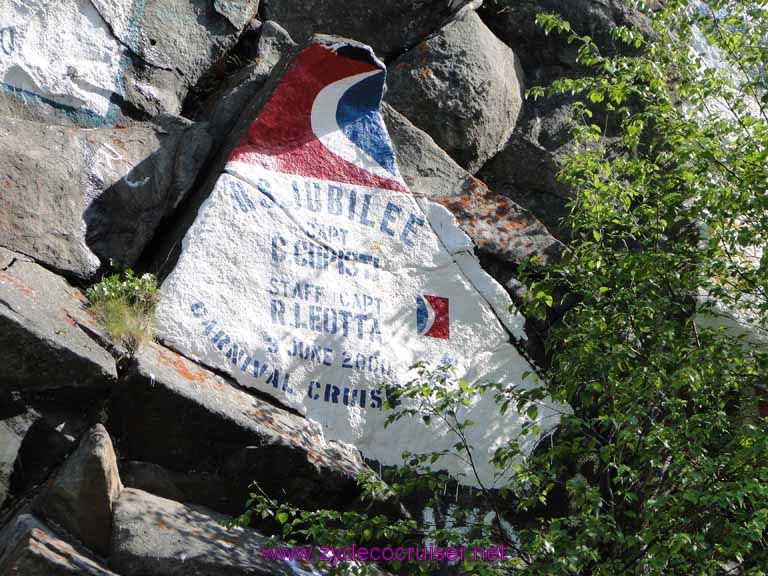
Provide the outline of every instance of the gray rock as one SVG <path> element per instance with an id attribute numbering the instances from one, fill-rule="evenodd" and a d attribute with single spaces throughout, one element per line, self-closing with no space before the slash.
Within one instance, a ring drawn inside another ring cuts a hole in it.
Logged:
<path id="1" fill-rule="evenodd" d="M 121 477 L 124 483 L 125 487 L 138 489 L 161 497 L 180 502 L 190 501 L 173 480 L 177 474 L 153 463 L 134 461 L 129 461 L 121 464 Z"/>
<path id="2" fill-rule="evenodd" d="M 48 267 L 81 277 L 92 277 L 101 265 L 112 259 L 118 264 L 128 266 L 134 263 L 164 217 L 172 211 L 188 191 L 209 149 L 210 142 L 204 125 L 169 116 L 158 118 L 155 123 L 142 123 L 120 128 L 89 130 L 44 125 L 18 120 L 0 119 L 0 186 L 4 206 L 0 214 L 0 245 L 31 256 Z"/>
<path id="3" fill-rule="evenodd" d="M 202 508 L 194 508 L 138 490 L 128 488 L 123 491 L 115 506 L 114 527 L 110 565 L 124 576 L 174 576 L 178 574 L 192 574 L 199 576 L 290 575 L 292 571 L 287 563 L 264 560 L 260 548 L 269 544 L 267 539 L 251 529 L 226 529 L 223 524 L 229 518 Z"/>
<path id="4" fill-rule="evenodd" d="M 387 101 L 417 126 L 432 136 L 438 145 L 470 172 L 474 173 L 492 156 L 501 149 L 513 131 L 522 105 L 523 93 L 523 77 L 519 61 L 513 52 L 496 37 L 473 11 L 468 11 L 463 16 L 448 24 L 437 33 L 403 55 L 388 67 L 388 86 Z"/>
<path id="5" fill-rule="evenodd" d="M 527 101 L 524 115 L 506 146 L 478 172 L 478 176 L 494 190 L 506 196 L 533 213 L 556 237 L 567 240 L 571 233 L 562 220 L 569 215 L 568 201 L 573 197 L 570 188 L 557 178 L 566 156 L 573 151 L 573 143 L 568 129 L 573 113 L 570 97 L 558 97 Z M 605 119 L 597 116 L 594 121 L 600 125 L 605 125 Z"/>
<path id="6" fill-rule="evenodd" d="M 556 263 L 562 254 L 563 244 L 551 235 L 547 228 L 528 211 L 506 197 L 487 188 L 482 182 L 478 181 L 476 188 L 468 194 L 455 198 L 438 200 L 453 213 L 462 229 L 471 237 L 481 254 L 490 254 L 503 261 L 515 264 L 519 264 L 531 257 L 536 257 L 538 265 L 547 266 Z"/>
<path id="7" fill-rule="evenodd" d="M 391 106 L 385 103 L 382 106 L 382 114 L 397 155 L 398 167 L 406 183 L 413 193 L 427 196 L 433 199 L 451 198 L 470 193 L 477 185 L 477 180 L 453 160 L 446 152 L 442 150 L 428 134 L 413 125 L 410 121 Z"/>
<path id="8" fill-rule="evenodd" d="M 314 33 L 332 34 L 360 41 L 371 46 L 378 55 L 388 58 L 413 46 L 426 36 L 463 11 L 473 8 L 480 3 L 475 0 L 432 0 L 428 2 L 414 2 L 410 0 L 386 0 L 379 2 L 366 1 L 341 3 L 335 0 L 264 0 L 263 5 L 267 15 L 271 19 L 281 23 L 297 41 L 304 41 Z"/>
<path id="9" fill-rule="evenodd" d="M 0 115 L 78 126 L 97 127 L 112 126 L 129 118 L 152 116 L 162 113 L 179 114 L 190 90 L 212 66 L 221 60 L 236 43 L 244 27 L 257 13 L 259 0 L 58 0 L 30 10 L 23 5 L 9 10 L 15 42 L 10 54 L 4 54 L 5 66 L 0 62 L 0 83 L 5 87 L 0 102 Z M 61 28 L 78 30 L 79 34 L 69 34 Z"/>
<path id="10" fill-rule="evenodd" d="M 118 576 L 95 561 L 86 551 L 63 540 L 48 527 L 29 514 L 18 515 L 7 542 L 0 542 L 0 549 L 6 550 L 0 559 L 0 576 Z"/>
<path id="11" fill-rule="evenodd" d="M 514 50 L 520 58 L 527 73 L 531 74 L 533 82 L 547 81 L 553 76 L 563 74 L 577 68 L 576 58 L 578 47 L 576 43 L 568 44 L 566 36 L 555 34 L 546 35 L 535 23 L 537 13 L 558 13 L 570 22 L 572 29 L 580 34 L 590 35 L 604 54 L 618 51 L 627 51 L 629 47 L 616 42 L 611 35 L 611 30 L 619 25 L 636 26 L 645 34 L 652 34 L 650 22 L 646 17 L 629 7 L 627 2 L 620 0 L 517 0 L 510 2 L 503 0 L 486 0 L 478 13 L 494 33 Z"/>
<path id="12" fill-rule="evenodd" d="M 49 409 L 48 402 L 39 403 L 37 398 L 33 398 L 31 413 L 40 413 L 24 436 L 14 467 L 11 485 L 11 496 L 17 498 L 25 496 L 36 486 L 43 484 L 55 469 L 65 462 L 67 455 L 77 448 L 77 440 L 88 427 L 82 409 L 83 405 L 90 407 L 95 404 L 89 395 L 77 399 L 65 398 L 61 391 L 52 391 L 49 404 L 62 404 L 68 401 L 75 405 L 62 411 Z"/>
<path id="13" fill-rule="evenodd" d="M 275 22 L 267 21 L 262 26 L 256 53 L 251 63 L 229 78 L 221 89 L 207 100 L 202 111 L 196 117 L 208 123 L 210 133 L 213 139 L 213 148 L 218 149 L 248 103 L 264 85 L 273 69 L 287 49 L 295 45 L 288 33 Z"/>
<path id="14" fill-rule="evenodd" d="M 1 261 L 9 262 L 0 268 L 0 396 L 10 391 L 28 392 L 61 388 L 80 388 L 105 387 L 116 379 L 116 369 L 113 357 L 88 335 L 99 331 L 99 326 L 85 308 L 83 295 L 61 278 L 23 257 L 0 248 Z"/>
<path id="15" fill-rule="evenodd" d="M 0 421 L 0 509 L 9 493 L 11 477 L 17 457 L 21 448 L 24 437 L 38 416 L 38 415 L 31 411 Z"/>
<path id="16" fill-rule="evenodd" d="M 505 262 L 518 263 L 535 254 L 543 265 L 550 264 L 559 257 L 563 247 L 532 214 L 506 197 L 493 192 L 482 182 L 468 173 L 451 159 L 428 135 L 417 128 L 390 106 L 385 104 L 382 109 L 384 118 L 397 153 L 400 171 L 412 192 L 418 195 L 424 195 L 446 206 L 456 217 L 460 225 L 482 252 L 492 254 Z"/>
<path id="17" fill-rule="evenodd" d="M 130 46 L 133 53 L 132 63 L 126 75 L 126 96 L 130 103 L 153 115 L 160 112 L 180 113 L 184 97 L 210 67 L 225 55 L 228 49 L 234 46 L 242 29 L 248 21 L 257 14 L 259 0 L 151 0 L 146 5 L 141 23 L 138 27 L 138 35 L 127 32 L 121 39 Z M 103 2 L 104 7 L 113 3 Z"/>
<path id="18" fill-rule="evenodd" d="M 237 30 L 241 30 L 250 20 L 256 16 L 259 4 L 259 0 L 214 0 L 214 10 L 227 18 L 232 26 Z"/>
<path id="19" fill-rule="evenodd" d="M 222 474 L 203 472 L 177 472 L 149 462 L 129 461 L 121 465 L 121 477 L 126 487 L 139 489 L 155 495 L 185 503 L 201 505 L 225 514 L 240 515 L 247 497 L 242 481 L 238 479 L 237 471 L 230 473 L 225 469 Z"/>
<path id="20" fill-rule="evenodd" d="M 63 527 L 87 546 L 102 555 L 108 555 L 111 530 L 113 504 L 122 490 L 115 455 L 109 435 L 102 425 L 98 424 L 85 435 L 76 451 L 71 455 L 62 468 L 46 486 L 33 505 L 35 512 Z"/>
<path id="21" fill-rule="evenodd" d="M 478 175 L 494 189 L 528 209 L 541 220 L 556 237 L 565 240 L 569 238 L 570 232 L 563 220 L 570 212 L 567 206 L 570 196 L 569 188 L 557 180 L 557 175 L 561 167 L 562 155 L 548 150 L 527 139 L 520 137 L 514 137 L 505 149 L 486 164 Z"/>
<path id="22" fill-rule="evenodd" d="M 258 456 L 230 470 L 228 476 L 234 480 L 241 494 L 245 494 L 249 483 L 257 479 L 265 489 L 275 494 L 286 493 L 293 502 L 326 506 L 353 501 L 358 493 L 356 478 L 365 467 L 357 451 L 345 445 L 326 441 L 319 426 L 302 417 L 240 391 L 224 379 L 159 345 L 149 345 L 140 350 L 135 363 L 120 381 L 111 398 L 110 427 L 124 457 L 156 463 L 173 470 L 183 472 L 191 469 L 213 473 L 222 468 L 247 446 Z"/>

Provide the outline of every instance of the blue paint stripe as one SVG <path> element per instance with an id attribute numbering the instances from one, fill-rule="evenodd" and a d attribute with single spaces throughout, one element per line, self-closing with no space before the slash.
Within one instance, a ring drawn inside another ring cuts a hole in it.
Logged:
<path id="1" fill-rule="evenodd" d="M 121 112 L 120 107 L 114 102 L 110 102 L 108 110 L 103 116 L 85 107 L 76 107 L 65 105 L 26 89 L 14 86 L 5 82 L 0 81 L 0 93 L 6 94 L 19 99 L 25 102 L 30 99 L 37 103 L 47 105 L 66 114 L 78 125 L 89 128 L 97 128 L 114 126 L 117 122 Z M 127 26 L 128 36 L 125 43 L 134 51 L 138 51 L 138 42 L 140 35 L 141 23 L 143 19 L 146 7 L 146 0 L 134 0 L 131 6 L 131 11 Z M 125 73 L 132 60 L 128 51 L 124 49 L 121 54 L 119 66 L 114 79 L 115 93 L 124 98 L 127 92 L 125 78 Z"/>
<path id="2" fill-rule="evenodd" d="M 354 85 L 344 94 L 339 103 L 336 116 L 337 123 L 348 139 L 395 177 L 399 177 L 393 149 L 382 117 L 379 111 L 379 104 L 382 96 L 385 73 L 373 75 Z"/>

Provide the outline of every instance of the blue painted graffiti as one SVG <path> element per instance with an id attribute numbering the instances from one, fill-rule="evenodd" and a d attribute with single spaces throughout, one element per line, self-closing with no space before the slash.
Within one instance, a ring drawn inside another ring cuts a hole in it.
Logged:
<path id="1" fill-rule="evenodd" d="M 420 214 L 410 211 L 406 214 L 401 206 L 391 199 L 382 207 L 379 196 L 352 186 L 342 185 L 312 179 L 293 180 L 291 187 L 292 193 L 277 189 L 265 178 L 260 178 L 257 183 L 257 188 L 260 193 L 258 201 L 251 196 L 242 182 L 234 181 L 230 184 L 230 196 L 239 210 L 244 213 L 259 212 L 259 206 L 266 209 L 272 209 L 275 205 L 284 208 L 289 204 L 293 209 L 318 215 L 339 216 L 353 223 L 358 223 L 371 228 L 400 241 L 405 246 L 413 248 L 417 234 L 426 227 L 426 222 Z"/>
<path id="2" fill-rule="evenodd" d="M 15 28 L 11 27 L 6 27 L 4 28 L 0 28 L 0 48 L 4 54 L 9 55 L 13 54 L 15 50 L 16 36 L 16 32 Z"/>

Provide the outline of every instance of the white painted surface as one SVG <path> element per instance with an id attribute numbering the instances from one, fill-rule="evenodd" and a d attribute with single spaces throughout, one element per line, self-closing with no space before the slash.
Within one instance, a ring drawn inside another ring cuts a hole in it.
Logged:
<path id="1" fill-rule="evenodd" d="M 412 363 L 423 359 L 436 366 L 445 358 L 453 359 L 457 373 L 471 382 L 492 381 L 532 386 L 522 375 L 531 367 L 510 343 L 507 325 L 519 336 L 523 333 L 520 315 L 508 313 L 512 303 L 497 283 L 481 269 L 452 217 L 439 206 L 429 211 L 446 243 L 459 251 L 453 256 L 427 223 L 406 236 L 413 245 L 400 241 L 409 217 L 423 218 L 425 214 L 412 194 L 346 185 L 342 188 L 357 191 L 357 219 L 350 219 L 342 201 L 341 214 L 330 213 L 326 205 L 318 213 L 308 209 L 303 187 L 311 182 L 308 178 L 278 173 L 252 165 L 231 162 L 184 240 L 183 252 L 176 268 L 164 284 L 158 314 L 158 336 L 186 355 L 232 375 L 241 385 L 267 392 L 321 424 L 328 438 L 353 443 L 367 456 L 386 464 L 399 464 L 402 451 L 427 452 L 450 447 L 457 439 L 443 426 L 405 419 L 385 430 L 386 415 L 372 391 L 409 381 Z M 483 480 L 489 481 L 493 471 L 488 459 L 494 447 L 518 434 L 522 420 L 515 413 L 501 419 L 491 395 L 473 404 L 468 417 L 477 423 L 469 433 Z M 426 294 L 450 299 L 450 339 L 419 335 L 416 324 L 416 297 Z M 377 257 L 380 266 L 358 264 L 354 277 L 334 260 L 322 271 L 308 264 L 306 249 L 322 250 L 329 248 Z M 382 232 L 381 223 L 389 202 L 399 206 L 398 219 L 390 223 L 394 237 Z M 557 423 L 556 411 L 547 407 L 540 409 L 542 431 L 548 431 Z M 290 355 L 299 341 L 320 353 L 306 360 Z M 438 462 L 454 473 L 468 473 L 464 464 L 453 458 Z M 361 224 L 360 207 L 366 197 L 370 203 L 367 217 L 374 225 Z M 344 391 L 357 395 L 357 406 L 344 406 Z M 294 200 L 294 183 L 302 193 L 300 206 Z M 270 193 L 282 206 L 275 205 L 257 186 Z M 503 324 L 489 302 L 507 316 Z M 362 390 L 366 392 L 366 407 L 359 406 Z M 333 385 L 341 391 L 333 404 Z M 527 449 L 533 448 L 533 438 L 525 440 Z M 335 310 L 336 332 L 332 331 Z"/>
<path id="2" fill-rule="evenodd" d="M 32 100 L 37 96 L 67 107 L 105 117 L 110 110 L 110 97 L 112 93 L 122 94 L 122 70 L 124 49 L 113 35 L 109 27 L 90 0 L 4 0 L 0 5 L 0 88 L 9 93 L 9 88 L 24 91 L 19 97 Z M 134 0 L 112 0 L 112 14 L 117 16 L 116 27 L 128 29 Z"/>

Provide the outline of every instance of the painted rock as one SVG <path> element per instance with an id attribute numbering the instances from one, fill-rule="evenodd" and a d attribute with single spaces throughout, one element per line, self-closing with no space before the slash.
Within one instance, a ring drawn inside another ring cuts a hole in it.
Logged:
<path id="1" fill-rule="evenodd" d="M 22 119 L 88 127 L 112 126 L 136 117 L 137 111 L 149 116 L 165 113 L 178 114 L 189 91 L 200 79 L 237 41 L 245 25 L 257 12 L 259 0 L 216 1 L 160 0 L 15 0 L 0 2 L 0 114 Z"/>
<path id="2" fill-rule="evenodd" d="M 403 450 L 425 453 L 448 448 L 457 440 L 446 427 L 406 418 L 387 428 L 385 404 L 393 389 L 414 378 L 412 366 L 418 360 L 472 382 L 487 381 L 525 387 L 534 385 L 523 375 L 532 368 L 514 345 L 524 338 L 523 317 L 511 311 L 509 295 L 478 265 L 471 242 L 446 208 L 413 194 L 401 178 L 380 109 L 386 69 L 367 46 L 336 38 L 316 37 L 295 54 L 269 98 L 231 154 L 223 172 L 186 236 L 178 263 L 163 285 L 158 314 L 158 335 L 185 355 L 232 376 L 243 386 L 267 393 L 319 423 L 328 438 L 356 445 L 366 457 L 388 464 L 400 464 Z M 500 418 L 491 393 L 473 403 L 465 415 L 477 423 L 468 431 L 482 480 L 491 478 L 491 449 L 518 434 L 524 418 L 516 413 Z M 557 424 L 557 406 L 549 405 L 538 410 L 543 432 Z M 455 474 L 469 474 L 463 463 L 447 456 L 435 464 Z M 524 437 L 524 449 L 533 449 L 536 438 Z"/>

